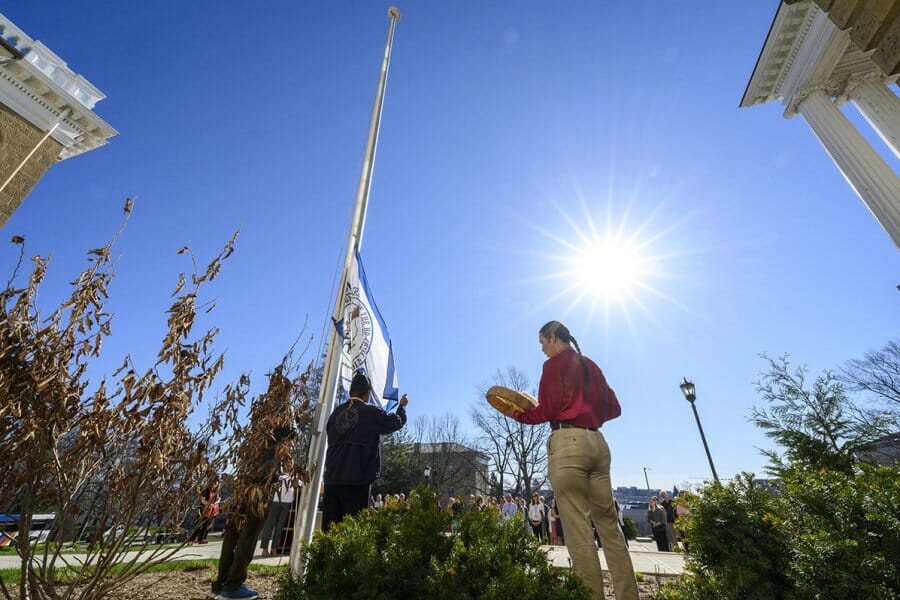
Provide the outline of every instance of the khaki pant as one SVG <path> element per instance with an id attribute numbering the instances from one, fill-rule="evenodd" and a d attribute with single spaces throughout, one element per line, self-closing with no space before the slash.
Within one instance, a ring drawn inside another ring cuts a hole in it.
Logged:
<path id="1" fill-rule="evenodd" d="M 602 433 L 572 428 L 553 431 L 548 442 L 548 464 L 549 478 L 554 489 L 561 519 L 565 527 L 565 540 L 574 570 L 593 590 L 595 600 L 604 599 L 602 570 L 590 523 L 592 518 L 600 537 L 605 557 L 611 574 L 617 600 L 638 600 L 638 591 L 631 559 L 622 533 L 617 521 L 610 478 L 610 451 Z"/>

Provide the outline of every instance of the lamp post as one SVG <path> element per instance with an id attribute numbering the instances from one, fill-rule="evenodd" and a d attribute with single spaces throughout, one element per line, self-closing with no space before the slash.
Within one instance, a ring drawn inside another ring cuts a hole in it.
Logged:
<path id="1" fill-rule="evenodd" d="M 649 493 L 650 493 L 650 489 L 649 482 L 647 474 L 647 471 L 652 469 L 647 467 L 643 467 L 643 469 L 645 477 L 646 488 L 648 492 Z"/>
<path id="2" fill-rule="evenodd" d="M 428 487 L 430 483 L 431 472 L 431 468 L 429 464 L 428 466 L 425 467 L 424 472 L 424 482 L 426 487 Z"/>
<path id="3" fill-rule="evenodd" d="M 696 397 L 695 384 L 685 379 L 680 385 L 681 390 L 691 405 L 697 424 L 712 473 L 715 482 L 720 483 L 717 474 L 699 417 L 695 404 Z"/>

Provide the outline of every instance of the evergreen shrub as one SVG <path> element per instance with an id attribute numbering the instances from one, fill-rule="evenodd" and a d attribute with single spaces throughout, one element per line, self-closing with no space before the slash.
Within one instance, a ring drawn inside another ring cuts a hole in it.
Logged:
<path id="1" fill-rule="evenodd" d="M 637 538 L 639 531 L 633 519 L 628 516 L 624 516 L 623 520 L 624 524 L 623 530 L 625 537 L 629 540 L 633 540 Z"/>
<path id="2" fill-rule="evenodd" d="M 665 600 L 753 598 L 802 600 L 825 598 L 858 599 L 893 599 L 900 588 L 900 564 L 895 553 L 900 546 L 900 466 L 878 467 L 859 463 L 851 474 L 826 468 L 797 467 L 785 473 L 777 488 L 779 495 L 764 487 L 752 485 L 750 476 L 746 475 L 724 487 L 712 485 L 693 501 L 687 523 L 687 574 L 664 588 L 658 597 Z"/>
<path id="3" fill-rule="evenodd" d="M 430 489 L 421 488 L 402 505 L 346 518 L 327 533 L 317 533 L 311 544 L 302 550 L 306 568 L 304 576 L 286 575 L 277 594 L 277 600 L 309 600 L 407 598 L 434 600 L 496 599 L 579 600 L 591 598 L 589 590 L 571 571 L 553 569 L 535 538 L 526 533 L 520 515 L 502 522 L 495 507 L 490 507 L 460 516 L 458 534 L 449 534 L 450 516 L 439 508 L 436 493 Z"/>
<path id="4" fill-rule="evenodd" d="M 784 494 L 796 508 L 787 515 L 786 523 L 793 538 L 790 574 L 796 586 L 798 598 L 888 599 L 900 596 L 900 562 L 896 553 L 900 545 L 900 466 L 882 467 L 860 464 L 857 473 L 849 474 L 822 469 L 807 469 L 794 471 L 783 478 Z"/>
<path id="5" fill-rule="evenodd" d="M 685 536 L 688 542 L 687 565 L 689 575 L 663 589 L 660 597 L 671 599 L 702 598 L 764 600 L 784 598 L 793 585 L 787 574 L 791 551 L 791 541 L 781 523 L 781 515 L 786 512 L 782 500 L 760 486 L 754 486 L 750 475 L 744 474 L 725 486 L 715 485 L 706 488 L 701 495 L 692 501 L 689 515 L 686 519 Z"/>

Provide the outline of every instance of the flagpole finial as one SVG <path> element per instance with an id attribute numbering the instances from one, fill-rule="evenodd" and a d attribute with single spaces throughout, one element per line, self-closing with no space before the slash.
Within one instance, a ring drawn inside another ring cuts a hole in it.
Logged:
<path id="1" fill-rule="evenodd" d="M 399 21 L 401 14 L 399 8 L 395 6 L 391 6 L 388 10 L 388 16 L 393 20 Z"/>

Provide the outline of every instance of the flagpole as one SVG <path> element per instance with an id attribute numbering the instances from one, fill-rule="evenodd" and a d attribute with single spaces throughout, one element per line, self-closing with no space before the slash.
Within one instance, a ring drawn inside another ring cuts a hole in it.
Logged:
<path id="1" fill-rule="evenodd" d="M 320 492 L 324 471 L 325 445 L 325 426 L 334 407 L 342 345 L 342 339 L 332 326 L 317 404 L 311 425 L 309 453 L 307 471 L 310 475 L 310 482 L 303 487 L 296 515 L 290 558 L 290 569 L 297 574 L 301 574 L 305 566 L 301 562 L 300 547 L 302 542 L 310 542 L 314 532 Z M 361 244 L 365 222 L 385 90 L 395 26 L 401 16 L 398 7 L 391 6 L 388 10 L 390 22 L 378 86 L 374 103 L 353 216 L 346 251 L 344 265 L 334 307 L 333 322 L 340 320 L 343 311 L 344 297 L 349 268 L 356 250 Z"/>

